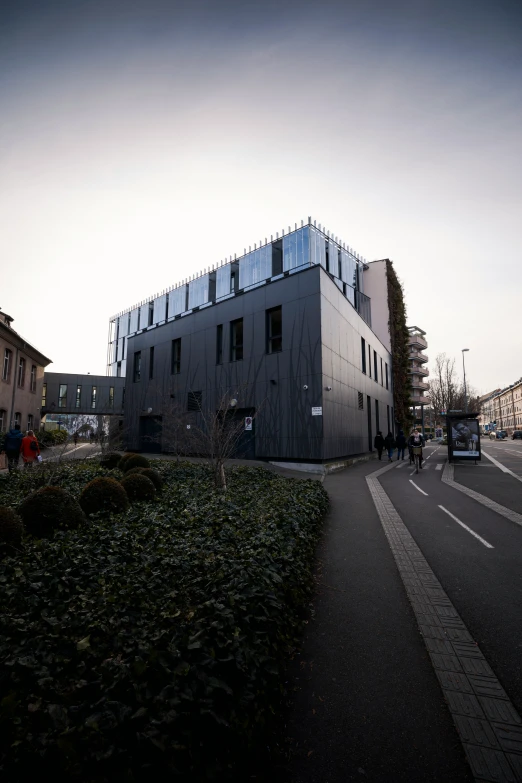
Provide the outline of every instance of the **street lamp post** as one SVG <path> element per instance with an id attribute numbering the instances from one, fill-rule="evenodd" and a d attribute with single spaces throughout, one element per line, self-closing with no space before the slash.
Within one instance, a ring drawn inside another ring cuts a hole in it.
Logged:
<path id="1" fill-rule="evenodd" d="M 462 349 L 463 365 L 464 388 L 465 400 L 465 412 L 468 413 L 468 405 L 467 392 L 466 381 L 465 364 L 465 360 L 464 353 L 469 351 L 469 349 L 465 348 L 467 349 Z"/>

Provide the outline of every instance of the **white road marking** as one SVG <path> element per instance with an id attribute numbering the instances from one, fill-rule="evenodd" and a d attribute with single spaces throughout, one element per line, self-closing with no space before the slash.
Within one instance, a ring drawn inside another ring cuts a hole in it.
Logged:
<path id="1" fill-rule="evenodd" d="M 443 464 L 445 463 L 440 463 L 435 466 L 436 471 L 437 470 L 441 470 L 443 468 Z"/>
<path id="2" fill-rule="evenodd" d="M 439 508 L 442 510 L 461 526 L 477 539 L 487 548 L 493 549 L 494 547 L 479 535 L 460 520 L 443 506 L 439 504 Z"/>
<path id="3" fill-rule="evenodd" d="M 424 495 L 428 497 L 428 493 L 427 493 L 419 487 L 410 479 L 410 483 L 420 492 Z"/>
<path id="4" fill-rule="evenodd" d="M 503 472 L 509 474 L 516 479 L 522 482 L 522 478 L 512 471 L 505 466 L 500 462 L 483 450 L 482 449 L 482 454 L 494 464 Z"/>
<path id="5" fill-rule="evenodd" d="M 396 466 L 396 469 L 400 469 L 400 468 L 404 467 L 405 463 L 403 462 L 400 463 L 400 464 Z"/>
<path id="6" fill-rule="evenodd" d="M 514 454 L 518 456 L 522 456 L 522 452 L 512 449 L 502 449 L 505 451 L 509 453 L 510 454 Z"/>

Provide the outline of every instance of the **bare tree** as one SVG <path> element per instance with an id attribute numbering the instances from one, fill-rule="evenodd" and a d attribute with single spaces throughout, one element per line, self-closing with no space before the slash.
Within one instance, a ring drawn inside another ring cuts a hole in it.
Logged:
<path id="1" fill-rule="evenodd" d="M 470 385 L 465 389 L 463 383 L 456 374 L 455 359 L 447 357 L 445 353 L 440 353 L 435 360 L 435 367 L 431 372 L 430 388 L 429 392 L 434 415 L 438 419 L 443 411 L 459 410 L 473 412 L 479 412 L 479 398 L 475 390 Z"/>

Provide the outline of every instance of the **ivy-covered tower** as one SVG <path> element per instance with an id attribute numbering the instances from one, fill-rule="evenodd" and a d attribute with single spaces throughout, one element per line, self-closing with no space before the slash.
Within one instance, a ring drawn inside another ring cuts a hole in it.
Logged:
<path id="1" fill-rule="evenodd" d="M 410 411 L 411 383 L 409 345 L 409 333 L 406 320 L 406 309 L 402 285 L 395 271 L 393 263 L 389 258 L 368 263 L 365 267 L 364 276 L 365 293 L 372 299 L 372 329 L 391 353 L 393 365 L 392 370 L 395 427 L 406 430 L 410 426 L 412 417 Z"/>

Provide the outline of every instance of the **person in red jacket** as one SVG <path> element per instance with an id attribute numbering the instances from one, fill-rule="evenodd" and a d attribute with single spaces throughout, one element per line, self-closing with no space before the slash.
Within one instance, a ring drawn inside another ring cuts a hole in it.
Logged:
<path id="1" fill-rule="evenodd" d="M 29 430 L 26 436 L 22 439 L 21 452 L 24 464 L 24 468 L 26 468 L 33 465 L 40 453 L 39 445 L 33 430 Z"/>

